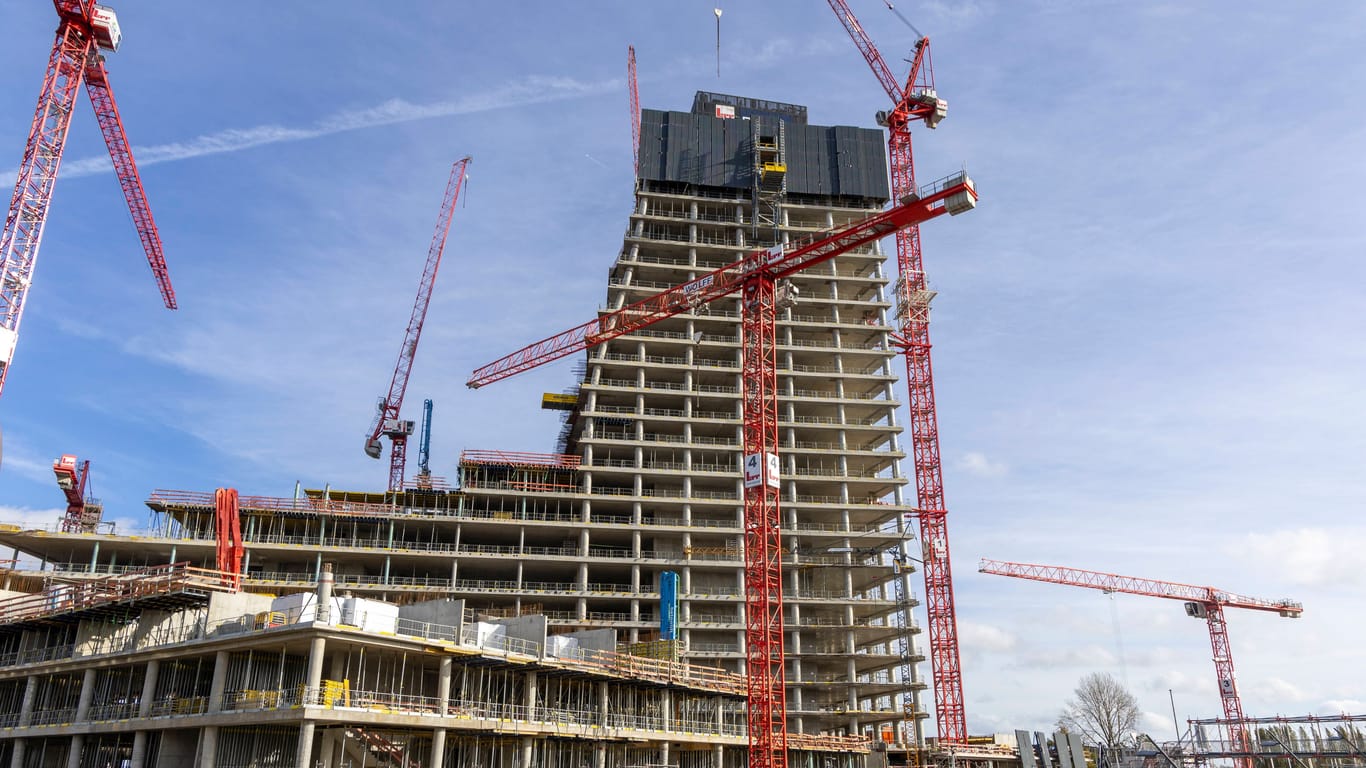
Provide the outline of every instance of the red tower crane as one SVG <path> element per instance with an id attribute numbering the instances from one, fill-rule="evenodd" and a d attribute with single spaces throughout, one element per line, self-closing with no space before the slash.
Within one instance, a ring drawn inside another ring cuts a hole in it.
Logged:
<path id="1" fill-rule="evenodd" d="M 53 470 L 58 486 L 63 492 L 67 501 L 67 509 L 61 525 L 62 531 L 66 533 L 89 533 L 95 531 L 102 517 L 102 505 L 91 496 L 87 495 L 90 469 L 90 460 L 80 462 L 75 455 L 65 454 L 53 462 Z"/>
<path id="2" fill-rule="evenodd" d="M 1198 586 L 1063 567 L 995 561 L 983 559 L 978 570 L 985 573 L 1100 590 L 1109 593 L 1117 592 L 1185 601 L 1185 609 L 1188 616 L 1205 619 L 1208 625 L 1217 680 L 1225 716 L 1229 723 L 1231 737 L 1238 751 L 1248 751 L 1247 735 L 1240 724 L 1244 718 L 1235 680 L 1233 659 L 1223 609 L 1234 608 L 1276 612 L 1282 617 L 1299 618 L 1303 612 L 1302 604 L 1287 599 L 1269 600 L 1244 596 L 1211 587 Z M 1239 768 L 1251 768 L 1253 761 L 1249 756 L 1236 761 Z"/>
<path id="3" fill-rule="evenodd" d="M 892 342 L 904 353 L 907 367 L 908 403 L 917 498 L 916 513 L 922 545 L 929 647 L 933 677 L 938 741 L 942 743 L 964 744 L 967 738 L 958 640 L 931 359 L 929 307 L 934 294 L 926 284 L 918 227 L 912 226 L 896 233 L 898 276 L 896 289 L 899 329 Z M 844 0 L 827 0 L 893 103 L 892 110 L 877 112 L 877 121 L 888 128 L 888 148 L 893 196 L 897 198 L 916 188 L 910 127 L 916 121 L 934 129 L 946 114 L 947 103 L 935 92 L 928 37 L 921 36 L 915 45 L 910 70 L 904 86 L 898 81 Z M 909 691 L 904 706 L 912 704 Z"/>
<path id="4" fill-rule="evenodd" d="M 378 403 L 378 412 L 365 443 L 365 453 L 378 460 L 381 452 L 380 436 L 388 437 L 391 443 L 389 491 L 403 490 L 406 466 L 406 440 L 415 430 L 415 421 L 401 419 L 401 410 L 407 385 L 446 241 L 461 188 L 466 179 L 465 168 L 473 158 L 466 156 L 453 164 L 440 211 L 436 228 L 420 280 L 416 298 L 391 381 L 388 395 Z"/>
<path id="5" fill-rule="evenodd" d="M 28 139 L 0 241 L 0 391 L 11 364 L 28 289 L 32 280 L 41 239 L 78 91 L 84 82 L 140 239 L 167 309 L 177 308 L 159 237 L 109 83 L 101 51 L 117 51 L 122 36 L 115 12 L 90 0 L 53 0 L 60 20 Z"/>
<path id="6" fill-rule="evenodd" d="M 633 46 L 628 46 L 628 86 L 630 102 L 630 112 L 632 132 L 633 167 L 638 174 L 639 168 L 640 116 L 637 76 L 637 69 L 635 52 Z"/>
<path id="7" fill-rule="evenodd" d="M 750 768 L 785 768 L 787 764 L 786 695 L 783 667 L 783 634 L 778 457 L 778 396 L 776 356 L 776 314 L 780 306 L 789 306 L 796 293 L 782 279 L 897 231 L 947 213 L 954 215 L 976 207 L 976 189 L 965 173 L 956 174 L 902 198 L 900 205 L 856 223 L 750 253 L 734 263 L 536 343 L 474 371 L 467 385 L 477 388 L 643 328 L 661 320 L 695 310 L 713 300 L 738 291 L 742 298 L 742 368 L 744 509 L 747 703 Z"/>

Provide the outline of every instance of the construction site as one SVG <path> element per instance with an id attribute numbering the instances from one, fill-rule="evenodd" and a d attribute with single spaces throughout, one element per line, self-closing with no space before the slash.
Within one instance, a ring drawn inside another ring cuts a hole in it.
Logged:
<path id="1" fill-rule="evenodd" d="M 422 419 L 405 418 L 405 396 L 448 235 L 470 211 L 457 212 L 472 158 L 453 163 L 389 389 L 359 450 L 387 465 L 388 474 L 274 496 L 227 488 L 157 488 L 146 495 L 147 529 L 118 532 L 88 488 L 92 462 L 65 454 L 52 465 L 67 513 L 50 528 L 0 524 L 0 546 L 14 553 L 0 572 L 0 765 L 15 768 L 743 768 L 1014 768 L 1180 768 L 1200 766 L 1343 768 L 1366 765 L 1357 717 L 1261 718 L 1242 712 L 1223 609 L 1244 608 L 1298 618 L 1301 603 L 1067 568 L 982 561 L 983 573 L 1179 600 L 1209 627 L 1223 717 L 1193 721 L 1185 741 L 1145 740 L 1111 753 L 1067 731 L 970 734 L 956 610 L 929 338 L 931 290 L 922 261 L 919 228 L 971 226 L 978 188 L 965 170 L 930 169 L 917 178 L 909 133 L 938 127 L 949 107 L 935 86 L 928 37 L 918 37 L 906 73 L 894 74 L 844 0 L 828 4 L 889 98 L 873 127 L 819 125 L 803 105 L 699 89 L 691 105 L 641 106 L 634 48 L 626 54 L 635 164 L 633 204 L 595 316 L 473 371 L 466 385 L 477 390 L 559 359 L 574 360 L 573 379 L 540 403 L 561 418 L 553 453 L 494 446 L 463 448 L 453 477 L 430 471 L 431 400 Z M 159 240 L 97 51 L 116 51 L 121 36 L 112 10 L 79 0 L 54 0 L 61 25 L 1 247 L 0 387 L 11 369 L 23 304 L 71 112 L 85 83 L 167 307 L 175 304 Z"/>

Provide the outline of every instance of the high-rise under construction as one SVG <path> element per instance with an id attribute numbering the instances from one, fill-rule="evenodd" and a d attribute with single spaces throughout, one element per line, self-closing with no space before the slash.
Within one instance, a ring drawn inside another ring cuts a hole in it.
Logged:
<path id="1" fill-rule="evenodd" d="M 572 386 L 543 400 L 565 416 L 553 453 L 474 448 L 463 452 L 453 490 L 438 482 L 389 493 L 339 490 L 351 481 L 283 498 L 240 496 L 230 517 L 213 492 L 158 490 L 150 496 L 151 528 L 132 535 L 85 522 L 64 533 L 0 529 L 0 542 L 42 562 L 40 572 L 17 567 L 1 587 L 30 594 L 49 581 L 116 583 L 178 562 L 213 570 L 227 523 L 244 543 L 242 591 L 280 595 L 315 592 L 329 565 L 339 594 L 406 606 L 394 621 L 432 633 L 431 610 L 448 617 L 441 640 L 478 646 L 519 618 L 544 616 L 541 633 L 519 634 L 519 651 L 544 659 L 540 677 L 515 669 L 476 691 L 511 662 L 458 658 L 460 677 L 396 643 L 307 638 L 251 651 L 252 635 L 301 618 L 263 603 L 211 652 L 156 661 L 189 681 L 175 691 L 142 660 L 116 669 L 108 660 L 80 662 L 105 625 L 145 621 L 147 611 L 198 610 L 207 628 L 210 601 L 132 600 L 68 613 L 49 595 L 0 637 L 0 698 L 15 714 L 11 742 L 56 750 L 35 722 L 102 735 L 85 740 L 154 765 L 150 754 L 203 756 L 209 727 L 214 750 L 254 742 L 251 727 L 284 744 L 269 755 L 241 753 L 258 765 L 341 763 L 351 754 L 394 765 L 400 751 L 436 765 L 577 765 L 581 756 L 604 768 L 636 762 L 702 768 L 737 765 L 743 751 L 735 690 L 696 676 L 706 666 L 743 674 L 745 654 L 740 304 L 730 296 L 589 349 Z M 876 243 L 844 253 L 788 280 L 777 329 L 784 627 L 792 765 L 853 765 L 870 742 L 920 740 L 921 711 L 904 484 L 886 258 Z M 836 228 L 880 211 L 889 197 L 883 137 L 877 130 L 811 125 L 802 106 L 701 92 L 689 112 L 642 110 L 636 193 L 621 251 L 609 271 L 606 308 L 614 310 L 734 262 L 745 253 Z M 645 656 L 689 671 L 674 694 L 647 686 L 608 696 L 617 668 L 595 670 L 582 684 L 546 683 L 589 673 L 544 661 L 560 634 L 598 652 Z M 526 720 L 514 743 L 450 726 L 452 684 L 467 709 L 481 696 L 500 697 L 501 717 Z M 618 736 L 619 745 L 580 750 L 592 718 L 629 715 L 688 724 L 688 739 L 675 730 Z M 360 682 L 403 720 L 368 715 L 361 726 L 333 716 Z M 577 698 L 575 727 L 557 731 L 538 718 L 556 697 Z M 90 718 L 106 709 L 132 724 L 103 730 Z M 287 706 L 307 725 L 307 738 L 288 735 Z M 361 648 L 371 646 L 384 674 L 364 665 Z M 428 720 L 402 710 L 419 702 Z M 459 607 L 406 607 L 459 600 Z M 223 712 L 264 712 L 257 721 Z M 480 395 L 496 408 L 496 389 Z"/>

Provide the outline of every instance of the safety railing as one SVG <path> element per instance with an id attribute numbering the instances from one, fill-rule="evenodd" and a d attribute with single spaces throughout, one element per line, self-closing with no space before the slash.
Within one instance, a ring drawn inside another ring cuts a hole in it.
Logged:
<path id="1" fill-rule="evenodd" d="M 569 454 L 556 454 L 466 449 L 461 454 L 459 461 L 460 465 L 475 464 L 487 464 L 523 467 L 570 469 L 578 468 L 581 461 L 580 456 Z"/>
<path id="2" fill-rule="evenodd" d="M 148 567 L 122 574 L 49 587 L 46 591 L 0 600 L 0 624 L 12 623 L 97 609 L 104 606 L 135 602 L 142 599 L 182 593 L 237 592 L 234 577 L 223 572 L 191 567 L 186 562 L 167 565 Z"/>

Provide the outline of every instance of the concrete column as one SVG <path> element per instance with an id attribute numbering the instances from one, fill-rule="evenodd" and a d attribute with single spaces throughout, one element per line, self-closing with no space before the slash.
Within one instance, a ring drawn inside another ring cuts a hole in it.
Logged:
<path id="1" fill-rule="evenodd" d="M 527 674 L 524 690 L 524 705 L 527 711 L 527 720 L 534 719 L 537 706 L 537 695 L 538 675 L 535 670 L 531 670 Z"/>
<path id="2" fill-rule="evenodd" d="M 201 730 L 201 736 L 199 753 L 200 757 L 198 768 L 215 768 L 218 726 L 207 726 Z"/>
<path id="3" fill-rule="evenodd" d="M 335 730 L 328 730 L 323 732 L 320 749 L 319 762 L 327 768 L 331 768 L 334 761 L 334 752 L 337 739 Z"/>
<path id="4" fill-rule="evenodd" d="M 21 710 L 18 725 L 21 727 L 31 724 L 35 699 L 38 685 L 38 677 L 32 675 L 27 678 L 21 706 Z"/>
<path id="5" fill-rule="evenodd" d="M 216 654 L 207 707 L 207 712 L 212 713 L 222 711 L 222 701 L 226 683 L 226 677 L 229 660 L 229 653 L 225 650 L 220 650 Z"/>
<path id="6" fill-rule="evenodd" d="M 94 693 L 96 672 L 94 668 L 88 668 L 84 671 L 82 687 L 79 696 L 75 719 L 79 723 L 87 720 Z"/>
<path id="7" fill-rule="evenodd" d="M 306 720 L 300 727 L 296 764 L 296 768 L 312 768 L 312 757 L 315 728 L 315 722 Z"/>
<path id="8" fill-rule="evenodd" d="M 724 747 L 718 743 L 713 749 L 713 753 L 712 768 L 722 768 L 724 759 Z"/>
<path id="9" fill-rule="evenodd" d="M 429 768 L 444 768 L 444 758 L 445 744 L 447 732 L 445 728 L 437 728 L 433 729 L 432 740 L 432 751 L 428 763 Z"/>
<path id="10" fill-rule="evenodd" d="M 68 750 L 67 762 L 66 763 L 67 768 L 79 768 L 81 760 L 81 753 L 83 749 L 84 734 L 76 734 L 71 739 Z"/>
<path id="11" fill-rule="evenodd" d="M 23 768 L 26 746 L 26 739 L 20 738 L 14 740 L 14 742 L 10 764 L 10 768 Z"/>
<path id="12" fill-rule="evenodd" d="M 159 677 L 159 660 L 153 659 L 146 664 L 143 687 L 139 701 L 138 718 L 144 718 L 149 717 Z"/>
<path id="13" fill-rule="evenodd" d="M 437 695 L 441 716 L 446 716 L 448 712 L 453 666 L 451 657 L 445 657 L 440 661 Z"/>
<path id="14" fill-rule="evenodd" d="M 144 768 L 146 756 L 146 744 L 147 732 L 144 730 L 137 730 L 134 735 L 134 739 L 130 763 L 131 768 Z"/>
<path id="15" fill-rule="evenodd" d="M 523 738 L 521 746 L 521 759 L 519 764 L 519 768 L 532 768 L 533 765 L 532 760 L 534 754 L 535 738 L 529 736 Z"/>

